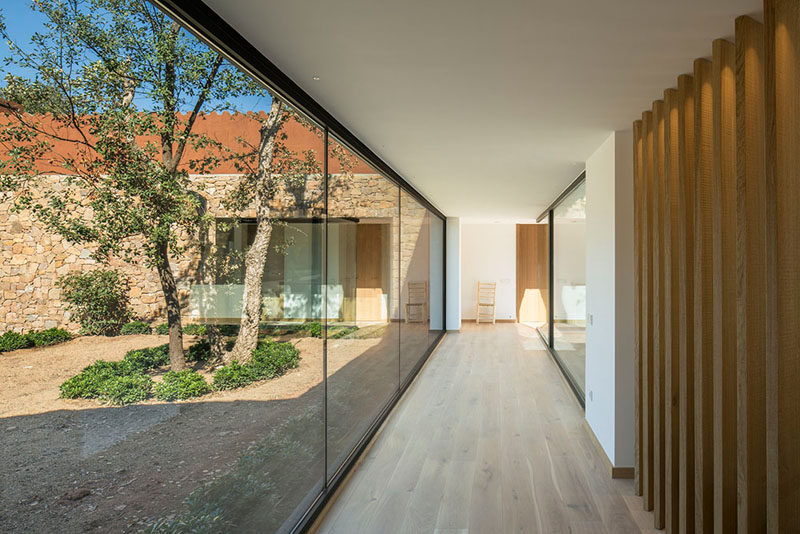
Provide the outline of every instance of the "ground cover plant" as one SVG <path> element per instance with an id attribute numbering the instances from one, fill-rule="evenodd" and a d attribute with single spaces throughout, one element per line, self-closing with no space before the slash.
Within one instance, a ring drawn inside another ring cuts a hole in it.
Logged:
<path id="1" fill-rule="evenodd" d="M 154 383 L 151 373 L 170 365 L 170 353 L 168 344 L 128 351 L 121 361 L 111 362 L 100 359 L 60 385 L 60 390 L 62 398 L 77 399 L 98 399 L 109 404 L 124 405 L 142 401 L 154 396 L 163 401 L 182 400 L 201 396 L 211 392 L 241 388 L 257 381 L 275 378 L 299 366 L 300 351 L 289 342 L 276 342 L 267 340 L 259 343 L 246 363 L 232 362 L 214 371 L 212 383 L 208 384 L 203 376 L 194 369 L 186 369 L 179 371 L 168 371 L 161 382 Z M 211 348 L 208 341 L 204 340 L 192 345 L 187 352 L 186 360 L 204 366 L 211 360 Z"/>
<path id="2" fill-rule="evenodd" d="M 155 395 L 159 400 L 166 401 L 183 400 L 191 398 L 198 397 L 211 392 L 210 387 L 202 375 L 191 369 L 186 369 L 179 371 L 170 371 L 166 373 L 162 381 L 155 386 Z"/>
<path id="3" fill-rule="evenodd" d="M 99 360 L 85 368 L 78 374 L 64 382 L 60 387 L 61 396 L 68 399 L 85 398 L 95 398 L 108 403 L 119 405 L 131 404 L 148 398 L 152 392 L 153 382 L 151 377 L 147 375 L 129 361 L 110 362 Z"/>
<path id="4" fill-rule="evenodd" d="M 255 381 L 274 378 L 283 375 L 288 370 L 299 366 L 299 357 L 300 351 L 290 343 L 286 342 L 281 343 L 269 341 L 262 341 L 253 352 L 251 359 L 243 364 L 235 361 L 217 370 L 214 374 L 212 386 L 215 390 L 227 390 L 246 386 Z"/>
<path id="5" fill-rule="evenodd" d="M 73 338 L 72 334 L 65 330 L 58 328 L 52 328 L 44 330 L 33 331 L 23 334 L 9 330 L 0 336 L 0 352 L 4 352 L 33 347 L 42 347 L 64 342 Z"/>
<path id="6" fill-rule="evenodd" d="M 122 335 L 152 334 L 152 328 L 149 323 L 140 320 L 136 320 L 128 323 L 123 326 L 120 331 L 121 336 Z"/>

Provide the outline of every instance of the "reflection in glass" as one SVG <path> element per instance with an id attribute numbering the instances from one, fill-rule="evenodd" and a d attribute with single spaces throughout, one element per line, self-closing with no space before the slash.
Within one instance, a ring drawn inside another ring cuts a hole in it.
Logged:
<path id="1" fill-rule="evenodd" d="M 538 278 L 541 282 L 540 295 L 536 302 L 541 302 L 543 313 L 544 323 L 537 328 L 545 342 L 549 344 L 550 340 L 550 293 L 552 285 L 550 279 L 550 256 L 551 252 L 550 241 L 550 222 L 551 212 L 547 217 L 542 224 L 544 228 L 541 234 L 543 237 L 543 241 L 540 254 L 537 254 L 536 267 Z"/>
<path id="2" fill-rule="evenodd" d="M 400 188 L 333 139 L 325 147 L 326 128 L 272 97 L 270 91 L 147 2 L 69 2 L 5 2 L 2 15 L 20 39 L 2 58 L 17 75 L 0 81 L 0 97 L 9 104 L 0 115 L 0 171 L 15 194 L 0 195 L 0 256 L 0 442 L 4 463 L 0 485 L 0 530 L 12 532 L 289 532 L 326 490 L 326 476 L 335 473 L 384 409 L 443 328 L 443 222 L 404 193 L 402 228 Z M 89 319 L 71 306 L 82 301 L 94 314 Z"/>
<path id="3" fill-rule="evenodd" d="M 586 187 L 584 181 L 567 195 L 553 210 L 553 288 L 553 346 L 562 362 L 582 392 L 585 384 L 586 275 L 585 271 L 586 229 Z"/>
<path id="4" fill-rule="evenodd" d="M 432 213 L 428 212 L 430 235 L 430 251 L 429 324 L 428 343 L 425 349 L 435 343 L 444 330 L 444 302 L 443 298 L 444 284 L 444 221 Z"/>
<path id="5" fill-rule="evenodd" d="M 398 186 L 384 177 L 334 139 L 329 144 L 327 251 L 327 281 L 328 457 L 328 475 L 332 477 L 399 387 L 400 280 L 399 243 L 400 218 Z"/>
<path id="6" fill-rule="evenodd" d="M 409 194 L 402 190 L 401 195 L 401 218 L 400 291 L 401 301 L 400 376 L 403 381 L 410 373 L 416 363 L 420 360 L 430 343 L 429 336 L 431 315 L 430 302 L 431 287 L 430 270 L 431 244 L 431 218 L 429 212 Z"/>

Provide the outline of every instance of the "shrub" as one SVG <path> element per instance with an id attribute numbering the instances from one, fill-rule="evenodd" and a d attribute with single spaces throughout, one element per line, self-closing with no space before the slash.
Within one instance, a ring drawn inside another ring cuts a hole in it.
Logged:
<path id="1" fill-rule="evenodd" d="M 36 347 L 47 346 L 71 340 L 73 336 L 66 330 L 58 328 L 52 328 L 40 331 L 34 331 L 27 334 L 28 337 Z"/>
<path id="2" fill-rule="evenodd" d="M 322 336 L 322 324 L 319 322 L 312 322 L 305 325 L 305 330 L 310 337 L 321 338 Z"/>
<path id="3" fill-rule="evenodd" d="M 123 361 L 127 363 L 132 369 L 143 371 L 157 368 L 169 364 L 169 344 L 164 344 L 160 346 L 129 351 L 124 357 Z"/>
<path id="4" fill-rule="evenodd" d="M 252 368 L 248 365 L 239 364 L 236 360 L 219 369 L 214 373 L 212 387 L 216 390 L 228 390 L 243 387 L 253 382 L 257 379 Z"/>
<path id="5" fill-rule="evenodd" d="M 121 328 L 120 333 L 123 335 L 150 334 L 152 333 L 152 328 L 148 323 L 144 321 L 136 320 L 126 324 Z"/>
<path id="6" fill-rule="evenodd" d="M 63 298 L 67 303 L 67 308 L 74 313 L 75 319 L 81 324 L 82 333 L 90 335 L 116 335 L 122 326 L 130 320 L 129 299 L 129 281 L 124 275 L 114 270 L 100 269 L 83 273 L 71 273 L 60 278 L 58 284 L 63 290 Z"/>
<path id="7" fill-rule="evenodd" d="M 298 367 L 300 351 L 289 342 L 278 343 L 272 342 L 263 342 L 253 351 L 252 360 L 245 365 L 250 367 L 257 379 L 268 379 L 283 375 L 287 370 Z"/>
<path id="8" fill-rule="evenodd" d="M 155 330 L 157 335 L 168 335 L 169 333 L 169 327 L 168 323 L 164 323 L 157 325 Z"/>
<path id="9" fill-rule="evenodd" d="M 351 326 L 349 327 L 342 327 L 330 332 L 329 333 L 329 338 L 336 339 L 343 338 L 353 333 L 359 329 L 355 326 Z"/>
<path id="10" fill-rule="evenodd" d="M 31 347 L 35 344 L 30 337 L 13 331 L 6 331 L 0 338 L 0 352 L 4 352 Z"/>
<path id="11" fill-rule="evenodd" d="M 104 382 L 101 394 L 99 398 L 115 405 L 124 405 L 131 404 L 145 400 L 152 394 L 153 382 L 150 376 L 139 373 L 128 374 L 130 375 L 115 376 L 111 377 Z"/>
<path id="12" fill-rule="evenodd" d="M 193 370 L 187 369 L 179 371 L 170 371 L 165 374 L 163 381 L 155 386 L 155 395 L 159 400 L 168 401 L 188 399 L 200 396 L 211 392 L 211 389 L 202 375 Z"/>
<path id="13" fill-rule="evenodd" d="M 186 360 L 189 362 L 201 362 L 209 360 L 211 357 L 211 347 L 208 341 L 203 340 L 191 346 L 187 351 Z"/>
<path id="14" fill-rule="evenodd" d="M 91 399 L 95 398 L 119 405 L 129 404 L 143 400 L 150 396 L 153 384 L 152 379 L 133 366 L 127 361 L 111 362 L 100 360 L 85 368 L 78 374 L 61 384 L 60 389 L 61 397 L 70 399 L 81 398 Z"/>
<path id="15" fill-rule="evenodd" d="M 99 360 L 85 368 L 79 374 L 74 376 L 61 384 L 60 389 L 62 398 L 96 398 L 100 396 L 102 392 L 102 388 L 105 381 L 114 376 L 119 376 L 131 373 L 131 367 L 125 362 L 111 362 Z"/>
<path id="16" fill-rule="evenodd" d="M 183 327 L 183 333 L 190 335 L 197 335 L 201 336 L 206 334 L 206 325 L 202 324 L 192 323 L 187 325 Z"/>

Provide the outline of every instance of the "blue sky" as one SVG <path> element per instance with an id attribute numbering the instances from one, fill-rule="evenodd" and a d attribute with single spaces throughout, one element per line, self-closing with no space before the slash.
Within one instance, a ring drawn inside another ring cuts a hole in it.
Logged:
<path id="1" fill-rule="evenodd" d="M 5 23 L 7 32 L 16 44 L 24 48 L 29 43 L 31 34 L 45 31 L 44 23 L 46 18 L 40 13 L 30 8 L 30 0 L 0 0 L 0 13 Z M 11 52 L 5 39 L 0 39 L 0 87 L 5 85 L 4 79 L 7 73 L 23 76 L 27 73 L 14 65 L 8 65 L 6 60 Z M 233 103 L 240 111 L 255 111 L 268 110 L 270 105 L 270 98 L 257 98 L 252 97 L 236 99 Z"/>

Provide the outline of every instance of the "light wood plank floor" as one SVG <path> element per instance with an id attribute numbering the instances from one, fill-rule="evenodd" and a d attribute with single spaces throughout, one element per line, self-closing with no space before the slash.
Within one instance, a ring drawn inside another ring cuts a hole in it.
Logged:
<path id="1" fill-rule="evenodd" d="M 641 499 L 633 495 L 632 480 L 611 480 L 583 423 L 583 412 L 532 328 L 518 324 L 464 325 L 462 333 L 448 335 L 395 409 L 365 457 L 319 525 L 319 533 L 466 533 L 532 532 L 611 533 L 644 532 L 652 527 L 652 514 L 642 511 Z"/>

